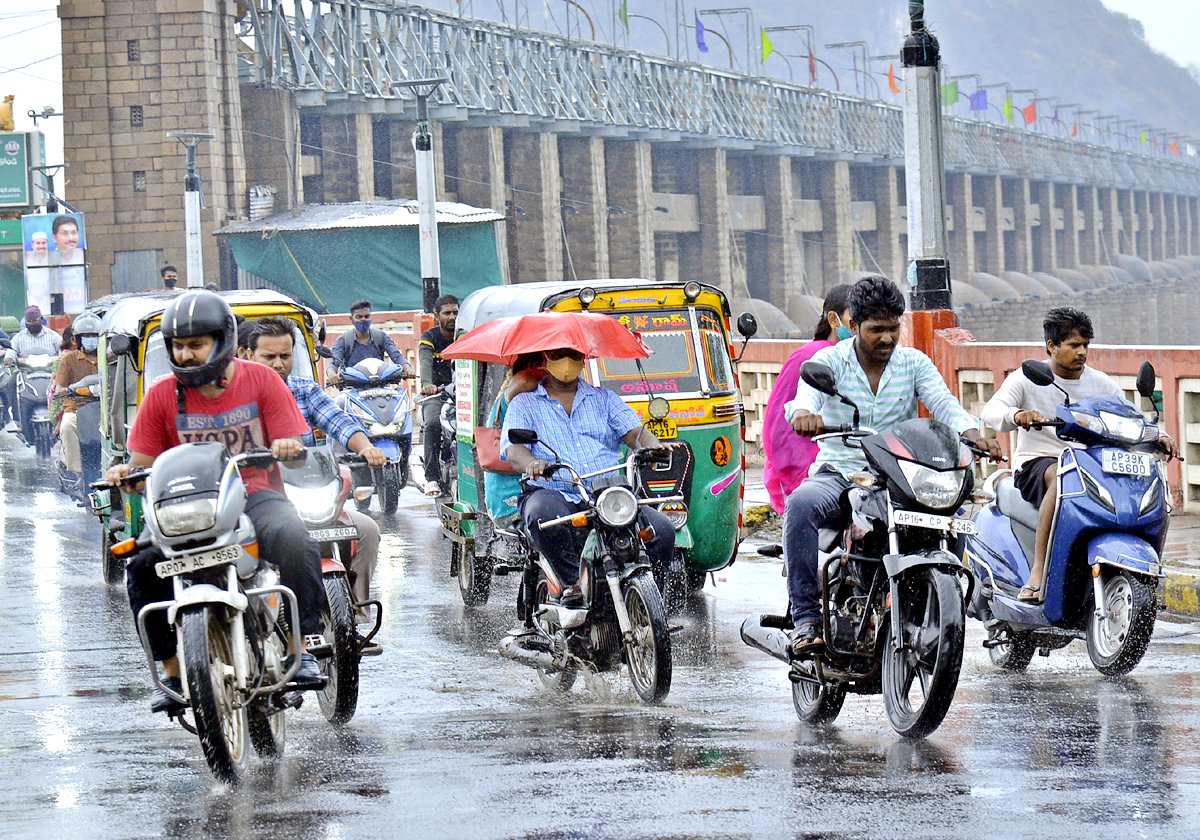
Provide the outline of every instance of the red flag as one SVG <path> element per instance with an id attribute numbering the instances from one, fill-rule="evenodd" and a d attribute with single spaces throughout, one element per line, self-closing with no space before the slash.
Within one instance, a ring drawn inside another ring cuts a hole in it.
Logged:
<path id="1" fill-rule="evenodd" d="M 1073 124 L 1071 135 L 1073 137 L 1077 136 L 1078 130 L 1078 123 L 1076 118 Z"/>
<path id="2" fill-rule="evenodd" d="M 817 69 L 814 55 L 810 47 L 810 51 L 808 56 L 809 62 L 810 77 L 811 83 L 815 84 L 817 81 Z"/>
<path id="3" fill-rule="evenodd" d="M 894 71 L 894 65 L 889 64 L 888 79 L 890 93 L 896 94 L 900 93 L 900 89 L 896 81 Z"/>
<path id="4" fill-rule="evenodd" d="M 1027 126 L 1033 124 L 1036 120 L 1036 102 L 1033 102 L 1021 110 Z"/>

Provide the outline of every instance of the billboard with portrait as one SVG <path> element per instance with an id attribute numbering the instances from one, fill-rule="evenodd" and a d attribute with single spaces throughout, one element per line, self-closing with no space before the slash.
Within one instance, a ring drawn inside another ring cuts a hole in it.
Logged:
<path id="1" fill-rule="evenodd" d="M 86 238 L 84 215 L 79 213 L 39 214 L 22 216 L 22 241 L 28 303 L 40 306 L 44 312 L 55 314 L 76 314 L 86 307 L 86 281 L 85 260 Z"/>

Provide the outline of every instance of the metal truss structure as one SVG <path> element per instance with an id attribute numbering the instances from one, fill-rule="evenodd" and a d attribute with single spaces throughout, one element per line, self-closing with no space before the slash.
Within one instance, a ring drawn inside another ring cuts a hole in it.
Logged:
<path id="1" fill-rule="evenodd" d="M 682 142 L 693 145 L 903 165 L 902 110 L 889 104 L 529 30 L 445 15 L 425 8 L 379 0 L 253 0 L 238 25 L 240 80 L 294 91 L 299 106 L 318 107 L 326 113 L 370 113 L 415 119 L 415 92 L 397 83 L 420 78 L 447 77 L 430 106 L 432 117 L 547 131 Z M 1114 136 L 1112 145 L 1088 143 L 987 122 L 945 117 L 944 161 L 950 171 L 1200 195 L 1200 160 L 1140 149 L 1123 136 Z"/>

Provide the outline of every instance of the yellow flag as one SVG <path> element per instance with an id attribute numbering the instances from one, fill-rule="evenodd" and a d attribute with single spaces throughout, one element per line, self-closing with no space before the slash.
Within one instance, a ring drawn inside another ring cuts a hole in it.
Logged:
<path id="1" fill-rule="evenodd" d="M 774 52 L 773 44 L 764 28 L 760 27 L 761 43 L 761 52 L 762 50 L 761 60 L 765 62 L 769 55 Z"/>

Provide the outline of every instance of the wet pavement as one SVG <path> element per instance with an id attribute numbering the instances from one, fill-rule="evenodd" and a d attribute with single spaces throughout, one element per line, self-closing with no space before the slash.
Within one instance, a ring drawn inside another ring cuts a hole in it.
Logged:
<path id="1" fill-rule="evenodd" d="M 6 838 L 272 837 L 553 838 L 768 838 L 1195 837 L 1200 820 L 1200 625 L 1163 621 L 1143 663 L 1129 679 L 1104 680 L 1090 667 L 1081 643 L 1033 663 L 1027 675 L 1005 675 L 988 665 L 979 624 L 971 623 L 959 692 L 944 725 L 927 740 L 907 743 L 891 732 L 878 697 L 850 697 L 835 725 L 813 730 L 796 723 L 783 665 L 742 645 L 736 629 L 747 614 L 780 607 L 783 596 L 779 562 L 747 556 L 726 571 L 680 616 L 673 689 L 661 708 L 638 704 L 624 676 L 559 697 L 543 691 L 533 671 L 499 657 L 494 646 L 514 619 L 515 576 L 495 580 L 489 605 L 470 611 L 462 606 L 430 500 L 406 489 L 398 515 L 382 521 L 385 542 L 375 585 L 385 606 L 384 656 L 364 661 L 359 714 L 341 731 L 325 723 L 312 700 L 289 717 L 287 754 L 277 763 L 254 760 L 248 782 L 236 791 L 212 781 L 194 736 L 147 712 L 150 689 L 123 590 L 101 583 L 97 525 L 52 488 L 52 470 L 9 435 L 0 435 L 0 792 Z"/>

